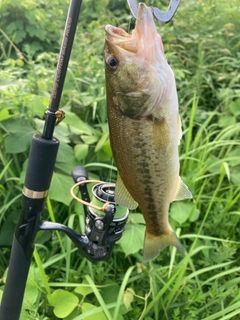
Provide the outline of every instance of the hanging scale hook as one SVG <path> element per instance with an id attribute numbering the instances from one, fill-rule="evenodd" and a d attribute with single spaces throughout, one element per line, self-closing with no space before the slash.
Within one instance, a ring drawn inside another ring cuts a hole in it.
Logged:
<path id="1" fill-rule="evenodd" d="M 155 7 L 152 8 L 152 11 L 154 16 L 158 21 L 162 23 L 166 23 L 170 21 L 173 17 L 178 8 L 179 4 L 180 4 L 180 0 L 171 0 L 167 11 L 164 12 L 159 9 Z M 133 15 L 136 20 L 137 17 L 138 5 L 138 1 L 136 0 L 127 0 L 128 4 Z"/>

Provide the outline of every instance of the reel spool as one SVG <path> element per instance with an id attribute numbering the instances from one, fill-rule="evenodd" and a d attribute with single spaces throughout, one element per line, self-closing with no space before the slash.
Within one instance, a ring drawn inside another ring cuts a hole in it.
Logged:
<path id="1" fill-rule="evenodd" d="M 124 230 L 129 214 L 129 210 L 120 206 L 116 205 L 114 198 L 115 187 L 115 183 L 104 183 L 100 183 L 93 186 L 92 191 L 93 197 L 91 203 L 99 207 L 104 205 L 109 204 L 109 206 L 105 211 L 103 215 L 103 211 L 95 209 L 89 205 L 88 210 L 88 216 L 86 219 L 86 229 L 85 231 L 90 240 L 94 242 L 96 241 L 100 244 L 115 242 L 120 239 Z"/>

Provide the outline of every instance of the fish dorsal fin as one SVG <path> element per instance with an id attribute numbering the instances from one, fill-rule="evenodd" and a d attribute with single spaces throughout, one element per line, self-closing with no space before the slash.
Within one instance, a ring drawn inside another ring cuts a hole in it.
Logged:
<path id="1" fill-rule="evenodd" d="M 179 200 L 188 199 L 192 198 L 192 195 L 188 188 L 184 183 L 180 177 L 179 176 L 179 181 L 178 186 L 175 197 L 173 201 Z"/>
<path id="2" fill-rule="evenodd" d="M 115 200 L 117 204 L 121 206 L 126 207 L 129 209 L 135 209 L 138 207 L 138 203 L 134 200 L 126 188 L 119 174 L 118 174 L 116 183 L 115 194 Z"/>

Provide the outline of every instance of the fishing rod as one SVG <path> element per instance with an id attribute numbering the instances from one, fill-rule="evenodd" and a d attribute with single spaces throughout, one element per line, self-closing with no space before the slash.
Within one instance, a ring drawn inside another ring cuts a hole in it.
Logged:
<path id="1" fill-rule="evenodd" d="M 84 257 L 93 263 L 108 259 L 117 240 L 121 239 L 129 213 L 128 209 L 116 206 L 114 199 L 115 184 L 92 180 L 88 180 L 88 174 L 85 168 L 77 167 L 72 170 L 72 177 L 75 183 L 71 190 L 72 197 L 83 204 L 86 224 L 84 234 L 79 234 L 70 228 L 59 223 L 45 221 L 41 221 L 41 213 L 44 207 L 50 185 L 60 141 L 53 136 L 55 126 L 59 124 L 64 118 L 64 113 L 59 107 L 61 96 L 79 16 L 82 0 L 71 0 L 66 20 L 63 38 L 58 61 L 50 102 L 46 112 L 45 123 L 42 134 L 35 134 L 32 139 L 27 170 L 22 195 L 22 210 L 14 233 L 7 277 L 0 307 L 0 320 L 19 320 L 28 275 L 34 248 L 34 242 L 37 232 L 41 230 L 57 230 L 66 233 L 77 247 Z M 137 1 L 127 0 L 133 15 L 137 16 Z M 89 196 L 86 184 L 91 182 L 95 184 L 92 190 L 93 200 Z M 74 191 L 77 187 L 80 191 L 81 199 L 76 196 Z M 170 16 L 174 14 L 176 10 L 171 10 Z M 180 0 L 175 0 L 175 2 L 179 4 Z"/>
<path id="2" fill-rule="evenodd" d="M 37 134 L 33 135 L 28 164 L 22 195 L 22 211 L 14 233 L 10 258 L 8 273 L 5 285 L 0 308 L 0 320 L 19 320 L 25 288 L 34 248 L 34 240 L 37 233 L 40 229 L 41 223 L 40 215 L 45 203 L 48 193 L 58 150 L 59 146 L 59 140 L 53 137 L 53 133 L 57 118 L 63 117 L 63 113 L 58 111 L 59 104 L 72 46 L 82 1 L 80 0 L 71 0 L 68 11 L 60 54 L 51 97 L 49 106 L 46 112 L 46 117 L 43 135 Z"/>

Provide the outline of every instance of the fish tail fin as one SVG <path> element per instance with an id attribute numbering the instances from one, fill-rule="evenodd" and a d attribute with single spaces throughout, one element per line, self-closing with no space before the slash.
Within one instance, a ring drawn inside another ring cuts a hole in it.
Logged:
<path id="1" fill-rule="evenodd" d="M 155 236 L 151 234 L 146 231 L 145 236 L 143 254 L 143 258 L 145 262 L 155 259 L 164 248 L 167 245 L 175 246 L 178 250 L 184 254 L 185 254 L 185 250 L 183 246 L 177 236 L 173 230 L 170 230 L 170 232 L 162 235 L 160 236 Z"/>

